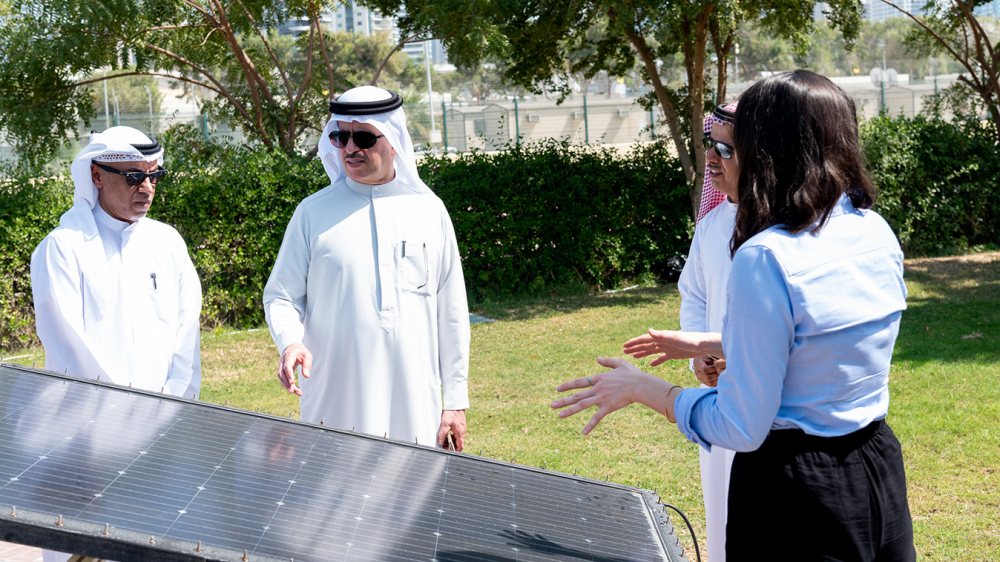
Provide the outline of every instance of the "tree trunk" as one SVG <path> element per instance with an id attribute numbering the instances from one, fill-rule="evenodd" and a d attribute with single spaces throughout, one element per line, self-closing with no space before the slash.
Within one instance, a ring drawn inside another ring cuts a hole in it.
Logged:
<path id="1" fill-rule="evenodd" d="M 689 25 L 684 27 L 690 34 L 684 40 L 684 56 L 688 79 L 689 107 L 689 125 L 692 132 L 692 141 L 702 132 L 704 115 L 704 93 L 705 83 L 704 78 L 708 28 L 713 5 L 708 4 L 698 14 L 694 21 Z M 689 185 L 689 192 L 692 204 L 692 216 L 696 216 L 700 204 L 702 185 L 704 180 L 705 154 L 699 143 L 692 142 L 695 158 L 695 170 L 694 179 Z"/>
<path id="2" fill-rule="evenodd" d="M 675 146 L 685 177 L 689 181 L 695 181 L 697 172 L 687 143 L 684 138 L 679 113 L 667 94 L 667 90 L 659 76 L 652 51 L 646 43 L 644 39 L 631 28 L 627 28 L 626 33 L 628 38 L 642 60 L 657 99 L 664 114 L 670 136 Z"/>

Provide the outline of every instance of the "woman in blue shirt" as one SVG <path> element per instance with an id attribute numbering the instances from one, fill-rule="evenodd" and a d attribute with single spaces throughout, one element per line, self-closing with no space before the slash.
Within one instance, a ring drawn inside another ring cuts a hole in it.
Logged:
<path id="1" fill-rule="evenodd" d="M 737 451 L 730 480 L 726 549 L 728 561 L 758 559 L 764 547 L 768 560 L 915 560 L 901 449 L 887 423 L 889 366 L 906 295 L 900 246 L 888 224 L 871 209 L 876 192 L 863 164 L 853 100 L 824 76 L 801 70 L 772 76 L 753 85 L 739 98 L 733 138 L 740 169 L 737 218 L 732 241 L 733 258 L 721 344 L 728 368 L 716 388 L 686 389 L 642 372 L 625 360 L 605 357 L 597 361 L 612 370 L 564 383 L 557 390 L 581 390 L 552 403 L 563 418 L 595 405 L 598 409 L 583 430 L 588 434 L 607 414 L 637 401 L 662 413 L 689 439 L 706 448 L 716 445 Z M 720 342 L 697 335 L 684 341 L 690 354 L 717 355 Z"/>

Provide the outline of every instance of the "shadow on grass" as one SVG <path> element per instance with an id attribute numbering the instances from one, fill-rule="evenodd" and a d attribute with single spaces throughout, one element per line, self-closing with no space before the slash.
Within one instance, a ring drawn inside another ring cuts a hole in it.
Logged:
<path id="1" fill-rule="evenodd" d="M 920 259 L 907 261 L 905 274 L 910 293 L 908 308 L 903 314 L 894 357 L 898 360 L 918 362 L 959 360 L 986 363 L 1000 362 L 1000 288 L 1000 251 L 966 256 Z"/>
<path id="2" fill-rule="evenodd" d="M 664 283 L 654 286 L 646 286 L 614 292 L 582 294 L 554 294 L 543 297 L 533 297 L 494 303 L 490 302 L 480 303 L 472 308 L 476 313 L 497 320 L 521 321 L 535 318 L 575 312 L 585 309 L 619 307 L 643 306 L 658 303 L 670 298 L 679 298 L 675 283 Z"/>
<path id="3" fill-rule="evenodd" d="M 1000 362 L 1000 291 L 1000 252 L 989 252 L 965 256 L 907 260 L 905 274 L 910 293 L 894 355 L 897 360 L 921 362 L 962 360 L 989 363 Z M 555 295 L 500 303 L 482 303 L 475 311 L 492 319 L 514 321 L 574 312 L 590 308 L 642 306 L 679 298 L 675 283 L 664 284 L 611 293 Z"/>

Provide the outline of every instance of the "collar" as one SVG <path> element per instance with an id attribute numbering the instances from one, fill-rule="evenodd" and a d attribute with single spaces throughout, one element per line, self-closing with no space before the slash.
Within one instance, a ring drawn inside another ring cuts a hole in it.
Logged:
<path id="1" fill-rule="evenodd" d="M 106 228 L 116 233 L 121 234 L 127 229 L 136 225 L 139 221 L 132 223 L 126 222 L 113 217 L 104 210 L 99 203 L 93 207 L 94 218 L 97 224 Z"/>
<path id="2" fill-rule="evenodd" d="M 861 212 L 855 208 L 849 196 L 846 193 L 841 195 L 839 200 L 835 206 L 831 210 L 830 215 L 831 217 L 845 214 Z"/>
<path id="3" fill-rule="evenodd" d="M 350 190 L 366 197 L 373 196 L 381 196 L 396 195 L 411 191 L 404 186 L 400 179 L 398 173 L 395 178 L 384 184 L 372 185 L 360 183 L 348 177 L 343 178 Z"/>

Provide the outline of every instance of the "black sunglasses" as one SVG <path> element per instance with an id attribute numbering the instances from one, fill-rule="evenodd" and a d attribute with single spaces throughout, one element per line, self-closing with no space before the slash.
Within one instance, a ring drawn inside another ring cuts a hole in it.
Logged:
<path id="1" fill-rule="evenodd" d="M 167 170 L 161 167 L 151 173 L 147 173 L 132 171 L 123 171 L 94 161 L 93 164 L 102 170 L 124 176 L 126 183 L 129 187 L 135 187 L 144 182 L 146 178 L 149 178 L 151 185 L 155 186 L 162 177 L 167 174 Z"/>
<path id="2" fill-rule="evenodd" d="M 709 134 L 706 133 L 703 137 L 703 142 L 706 152 L 714 148 L 719 156 L 723 159 L 732 159 L 735 153 L 735 149 L 732 145 L 712 139 Z"/>
<path id="3" fill-rule="evenodd" d="M 341 130 L 335 130 L 330 133 L 329 137 L 333 145 L 338 148 L 344 148 L 353 137 L 354 143 L 358 148 L 363 150 L 372 148 L 376 144 L 378 139 L 384 137 L 384 135 L 376 135 L 370 132 L 362 130 L 349 131 Z"/>

